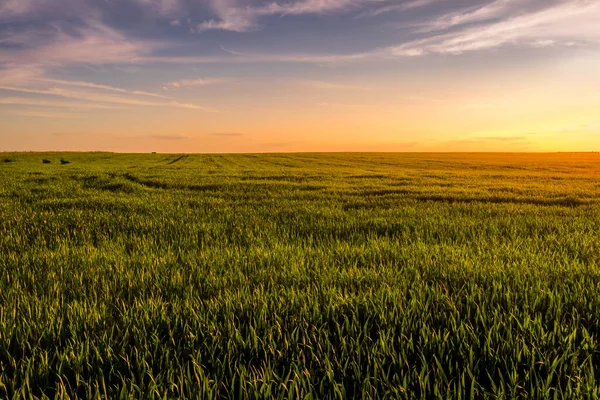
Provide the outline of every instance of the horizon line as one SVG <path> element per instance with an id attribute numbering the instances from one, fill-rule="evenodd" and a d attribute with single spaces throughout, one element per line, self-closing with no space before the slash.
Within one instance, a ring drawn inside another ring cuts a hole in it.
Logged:
<path id="1" fill-rule="evenodd" d="M 98 154 L 137 155 L 149 154 L 148 155 L 156 154 L 169 155 L 236 155 L 273 154 L 600 154 L 600 150 L 594 151 L 287 151 L 243 152 L 148 152 L 121 152 L 117 151 L 85 150 L 78 151 L 72 150 L 55 150 L 41 151 L 37 150 L 31 151 L 24 150 L 14 151 L 6 151 L 2 150 L 0 154 Z"/>

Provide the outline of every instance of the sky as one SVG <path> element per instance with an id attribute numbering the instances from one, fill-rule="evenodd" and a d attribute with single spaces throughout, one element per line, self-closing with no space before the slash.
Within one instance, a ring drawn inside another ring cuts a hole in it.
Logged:
<path id="1" fill-rule="evenodd" d="M 364 151 L 600 151 L 600 0 L 0 0 L 0 151 L 231 152 Z"/>

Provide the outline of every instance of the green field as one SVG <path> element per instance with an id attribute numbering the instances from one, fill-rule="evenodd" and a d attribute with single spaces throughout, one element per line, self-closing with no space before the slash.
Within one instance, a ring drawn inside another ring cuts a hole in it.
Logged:
<path id="1" fill-rule="evenodd" d="M 0 398 L 192 398 L 315 399 L 340 398 L 599 398 L 600 390 L 600 154 L 358 154 L 136 155 L 97 153 L 3 153 L 0 158 Z"/>

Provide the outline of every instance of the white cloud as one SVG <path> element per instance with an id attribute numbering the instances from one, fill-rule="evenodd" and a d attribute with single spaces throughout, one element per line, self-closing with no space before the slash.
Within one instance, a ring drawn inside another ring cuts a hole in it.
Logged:
<path id="1" fill-rule="evenodd" d="M 253 8 L 240 8 L 235 0 L 212 0 L 211 5 L 213 10 L 219 19 L 213 19 L 202 22 L 196 28 L 201 31 L 208 30 L 226 30 L 238 32 L 244 32 L 252 29 L 255 24 L 255 20 L 257 16 Z"/>
<path id="2" fill-rule="evenodd" d="M 485 50 L 508 44 L 535 46 L 540 44 L 561 43 L 566 44 L 574 40 L 600 42 L 600 30 L 597 25 L 600 20 L 600 7 L 598 3 L 589 1 L 570 1 L 526 14 L 472 27 L 466 27 L 453 32 L 436 35 L 385 49 L 386 52 L 394 56 L 419 56 L 429 54 L 459 54 L 472 51 Z"/>
<path id="3" fill-rule="evenodd" d="M 24 14 L 28 12 L 33 8 L 34 4 L 33 0 L 4 0 L 0 5 L 0 16 L 7 16 Z"/>
<path id="4" fill-rule="evenodd" d="M 511 12 L 518 12 L 524 9 L 532 0 L 496 0 L 492 2 L 479 7 L 471 7 L 465 11 L 453 12 L 427 22 L 422 30 L 426 32 L 428 31 L 441 30 L 461 25 L 480 22 L 490 21 L 507 15 Z"/>
<path id="5" fill-rule="evenodd" d="M 0 100 L 0 105 L 15 105 L 38 106 L 57 108 L 80 109 L 86 110 L 91 109 L 118 109 L 122 107 L 103 104 L 88 103 L 80 102 L 70 102 L 42 100 L 35 98 L 11 97 L 2 97 Z"/>
<path id="6" fill-rule="evenodd" d="M 218 29 L 239 32 L 244 32 L 253 30 L 257 28 L 257 21 L 260 17 L 277 15 L 282 16 L 288 15 L 321 14 L 344 11 L 353 8 L 358 9 L 366 5 L 371 4 L 385 3 L 389 0 L 309 0 L 278 2 L 272 2 L 265 5 L 255 6 L 249 6 L 240 4 L 235 0 L 212 0 L 211 3 L 212 8 L 218 18 L 205 21 L 201 23 L 197 27 L 199 31 Z"/>
<path id="7" fill-rule="evenodd" d="M 180 13 L 182 9 L 182 5 L 179 0 L 134 0 L 139 4 L 149 9 L 155 13 L 162 16 L 172 16 Z"/>
<path id="8" fill-rule="evenodd" d="M 95 20 L 88 20 L 85 25 L 74 29 L 75 34 L 66 32 L 58 26 L 48 29 L 18 33 L 11 33 L 7 39 L 13 46 L 0 49 L 0 63 L 5 63 L 27 65 L 44 65 L 48 66 L 80 63 L 95 64 L 128 63 L 135 62 L 137 58 L 153 50 L 154 46 L 150 43 L 133 40 L 114 29 Z"/>
<path id="9" fill-rule="evenodd" d="M 227 51 L 235 56 L 216 57 L 190 56 L 174 56 L 165 57 L 149 56 L 141 57 L 136 61 L 140 63 L 190 64 L 230 63 L 296 63 L 323 64 L 354 61 L 366 59 L 374 55 L 373 52 L 339 54 L 313 54 L 291 53 L 283 54 L 261 53 L 238 53 L 231 51 Z"/>
<path id="10" fill-rule="evenodd" d="M 204 86 L 218 84 L 228 81 L 226 79 L 220 78 L 200 78 L 198 79 L 185 79 L 171 82 L 164 85 L 163 88 L 171 86 L 172 87 L 177 88 L 189 86 Z"/>
<path id="11" fill-rule="evenodd" d="M 388 13 L 404 11 L 424 7 L 428 5 L 432 4 L 436 2 L 436 0 L 411 0 L 413 1 L 408 1 L 397 4 L 388 4 L 371 9 L 364 12 L 358 15 L 358 17 L 373 17 Z"/>
<path id="12" fill-rule="evenodd" d="M 222 48 L 229 54 L 222 56 L 156 56 L 156 51 L 168 43 L 133 38 L 90 17 L 77 27 L 65 31 L 55 24 L 52 29 L 5 33 L 0 41 L 11 45 L 0 47 L 0 65 L 4 64 L 4 70 L 0 70 L 0 84 L 17 87 L 19 82 L 46 77 L 45 71 L 57 66 L 80 64 L 92 65 L 169 63 L 175 64 L 228 63 L 306 63 L 321 64 L 357 61 L 385 57 L 412 57 L 430 54 L 458 54 L 489 49 L 509 44 L 536 47 L 585 45 L 600 42 L 600 31 L 597 27 L 600 16 L 600 6 L 596 0 L 567 0 L 549 3 L 536 0 L 496 0 L 481 6 L 433 18 L 415 30 L 414 34 L 427 37 L 394 46 L 362 52 L 342 54 L 286 54 L 242 53 Z M 368 15 L 426 6 L 434 0 L 393 1 L 389 0 L 308 0 L 272 2 L 257 5 L 256 1 L 228 0 L 212 0 L 211 4 L 217 19 L 201 22 L 201 29 L 224 29 L 242 31 L 255 29 L 260 16 L 277 15 L 321 14 L 351 10 L 365 10 Z M 104 86 L 88 82 L 51 80 L 46 78 L 45 83 L 105 91 L 128 95 L 171 99 L 166 95 Z M 183 2 L 172 0 L 134 0 L 139 3 L 167 12 L 181 9 Z M 35 1 L 28 0 L 23 3 L 7 0 L 0 7 L 7 12 L 27 12 Z M 215 83 L 214 80 L 193 79 L 166 83 L 164 87 L 198 86 Z"/>
<path id="13" fill-rule="evenodd" d="M 30 117 L 56 118 L 63 119 L 77 118 L 81 118 L 85 115 L 79 114 L 59 112 L 40 111 L 18 110 L 11 110 L 7 113 L 14 115 Z"/>
<path id="14" fill-rule="evenodd" d="M 292 62 L 325 63 L 385 57 L 413 57 L 431 54 L 457 54 L 490 49 L 509 44 L 513 45 L 537 47 L 582 45 L 588 42 L 600 43 L 600 31 L 597 27 L 600 16 L 600 5 L 594 0 L 570 0 L 559 2 L 546 3 L 533 0 L 496 0 L 482 6 L 474 7 L 433 18 L 418 27 L 414 33 L 420 35 L 428 34 L 430 36 L 398 45 L 355 54 L 303 55 L 294 54 L 280 55 L 231 53 L 240 57 L 230 59 L 231 62 Z M 349 8 L 377 4 L 382 5 L 367 11 L 360 16 L 374 16 L 386 12 L 427 6 L 432 0 L 417 0 L 393 4 L 380 0 L 309 0 L 291 3 L 273 3 L 260 7 L 241 7 L 236 0 L 213 0 L 213 7 L 220 19 L 207 21 L 201 24 L 200 29 L 224 29 L 241 32 L 256 29 L 259 16 L 297 14 L 316 14 L 345 10 Z"/>
<path id="15" fill-rule="evenodd" d="M 178 101 L 168 96 L 147 91 L 122 88 L 90 82 L 53 78 L 49 72 L 57 68 L 77 64 L 83 64 L 92 66 L 118 63 L 139 63 L 156 48 L 155 44 L 133 39 L 95 19 L 90 19 L 74 28 L 62 29 L 62 24 L 52 24 L 51 28 L 40 29 L 14 33 L 5 32 L 5 36 L 0 39 L 11 46 L 0 47 L 0 90 L 28 94 L 28 99 L 11 97 L 0 104 L 7 105 L 50 107 L 89 108 L 120 108 L 124 106 L 142 106 L 180 108 L 210 112 L 216 112 L 213 108 Z M 79 107 L 73 104 L 44 99 L 39 99 L 40 95 L 81 100 L 84 105 Z"/>
<path id="16" fill-rule="evenodd" d="M 172 99 L 161 101 L 150 101 L 137 98 L 130 96 L 125 96 L 118 94 L 108 94 L 93 90 L 73 90 L 62 87 L 38 88 L 40 87 L 21 87 L 4 85 L 0 85 L 0 90 L 42 95 L 46 95 L 81 100 L 98 103 L 123 105 L 180 108 L 191 109 L 209 112 L 217 112 L 215 109 L 187 103 L 182 103 Z"/>
<path id="17" fill-rule="evenodd" d="M 40 77 L 44 76 L 45 72 L 41 66 L 37 65 L 25 65 L 7 64 L 4 69 L 0 69 L 0 84 L 19 84 L 23 82 L 29 82 L 35 79 L 39 79 Z"/>
<path id="18" fill-rule="evenodd" d="M 362 86 L 345 83 L 339 82 L 326 81 L 314 80 L 301 80 L 297 82 L 299 85 L 311 88 L 319 89 L 332 90 L 360 90 L 358 91 L 366 90 L 370 90 Z"/>
<path id="19" fill-rule="evenodd" d="M 46 78 L 41 78 L 43 79 L 38 79 L 38 81 L 47 83 L 58 84 L 88 88 L 111 92 L 122 93 L 151 97 L 170 99 L 168 96 L 163 95 L 145 91 L 137 90 L 129 90 L 106 85 L 103 85 L 90 82 L 78 81 L 71 81 L 54 79 Z"/>

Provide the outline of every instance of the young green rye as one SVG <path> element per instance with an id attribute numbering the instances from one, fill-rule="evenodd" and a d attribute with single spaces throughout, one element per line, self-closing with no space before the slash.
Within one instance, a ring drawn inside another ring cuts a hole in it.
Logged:
<path id="1" fill-rule="evenodd" d="M 295 154 L 191 155 L 80 153 L 10 153 L 0 165 L 0 398 L 203 398 L 303 399 L 560 398 L 597 398 L 600 394 L 600 154 Z"/>

